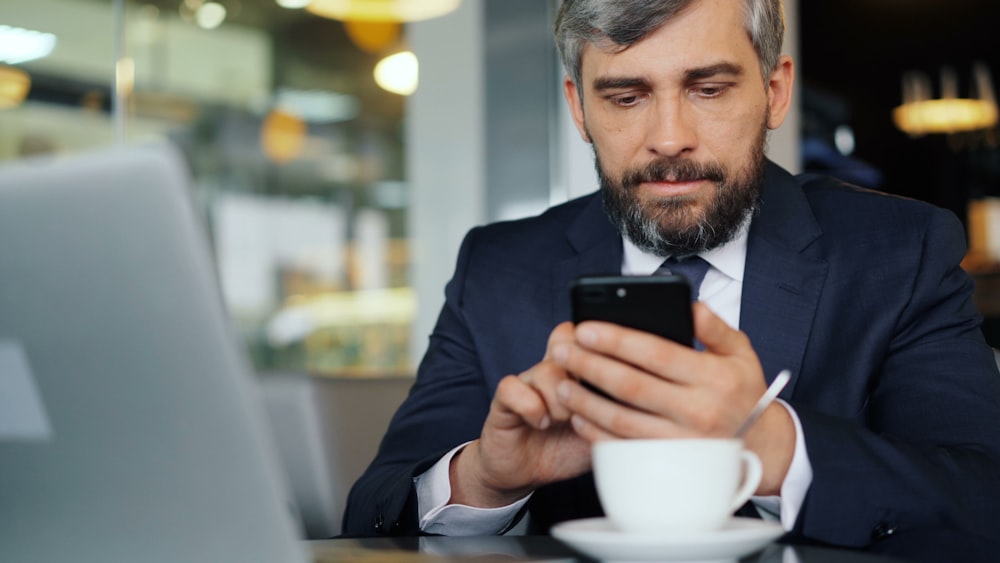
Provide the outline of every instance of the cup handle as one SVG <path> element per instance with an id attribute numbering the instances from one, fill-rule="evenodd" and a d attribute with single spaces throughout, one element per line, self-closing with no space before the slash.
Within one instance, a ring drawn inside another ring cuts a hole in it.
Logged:
<path id="1" fill-rule="evenodd" d="M 742 483 L 734 497 L 729 512 L 733 513 L 746 503 L 756 490 L 762 478 L 762 465 L 757 455 L 752 452 L 744 449 L 741 453 L 741 460 L 744 467 L 744 474 Z"/>

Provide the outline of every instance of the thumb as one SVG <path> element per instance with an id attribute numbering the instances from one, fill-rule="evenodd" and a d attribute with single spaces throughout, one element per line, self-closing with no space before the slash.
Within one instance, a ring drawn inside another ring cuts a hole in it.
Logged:
<path id="1" fill-rule="evenodd" d="M 729 356 L 738 355 L 754 354 L 748 338 L 746 334 L 729 326 L 722 318 L 717 315 L 704 303 L 696 302 L 693 307 L 695 334 L 696 338 L 704 345 L 707 350 L 717 354 Z"/>

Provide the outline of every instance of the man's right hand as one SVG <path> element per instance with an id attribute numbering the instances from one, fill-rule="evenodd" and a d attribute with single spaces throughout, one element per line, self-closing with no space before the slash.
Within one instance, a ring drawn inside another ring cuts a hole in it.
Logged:
<path id="1" fill-rule="evenodd" d="M 573 324 L 566 322 L 556 327 L 550 336 L 544 360 L 517 376 L 507 376 L 499 383 L 479 440 L 470 443 L 452 459 L 450 468 L 451 496 L 449 503 L 486 508 L 505 506 L 522 498 L 540 486 L 574 477 L 588 471 L 591 467 L 590 444 L 575 432 L 569 423 L 570 413 L 556 397 L 556 387 L 570 376 L 552 361 L 551 352 L 555 344 L 570 342 L 574 339 Z"/>

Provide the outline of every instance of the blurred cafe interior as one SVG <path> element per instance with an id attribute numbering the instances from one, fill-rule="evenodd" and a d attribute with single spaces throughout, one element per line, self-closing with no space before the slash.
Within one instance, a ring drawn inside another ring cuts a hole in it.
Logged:
<path id="1" fill-rule="evenodd" d="M 347 488 L 373 455 L 379 436 L 408 388 L 441 303 L 461 238 L 474 224 L 529 215 L 596 188 L 590 149 L 577 137 L 561 99 L 562 72 L 550 37 L 557 0 L 448 0 L 411 2 L 415 12 L 377 15 L 341 11 L 349 2 L 318 0 L 6 0 L 0 3 L 0 163 L 47 154 L 72 154 L 114 145 L 166 139 L 180 147 L 191 165 L 196 200 L 212 249 L 225 302 L 258 375 L 308 532 L 316 538 L 336 533 Z M 989 342 L 1000 348 L 1000 153 L 994 73 L 1000 71 L 1000 4 L 993 0 L 786 0 L 788 52 L 798 60 L 797 108 L 770 141 L 770 157 L 793 171 L 821 171 L 860 185 L 931 202 L 954 211 L 968 228 L 970 250 L 965 265 L 977 280 L 977 298 Z"/>

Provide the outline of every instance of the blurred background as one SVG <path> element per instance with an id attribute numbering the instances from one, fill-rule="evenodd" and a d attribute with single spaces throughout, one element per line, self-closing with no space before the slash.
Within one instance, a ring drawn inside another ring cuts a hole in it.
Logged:
<path id="1" fill-rule="evenodd" d="M 464 0 L 376 2 L 333 0 L 7 0 L 0 5 L 0 163 L 41 155 L 74 153 L 116 144 L 169 139 L 190 158 L 198 203 L 210 238 L 228 308 L 258 370 L 340 377 L 412 376 L 440 305 L 461 236 L 474 224 L 536 213 L 549 205 L 594 189 L 591 155 L 570 125 L 561 98 L 561 76 L 549 29 L 559 0 Z M 786 48 L 800 63 L 796 110 L 771 143 L 770 156 L 793 171 L 821 171 L 867 187 L 925 200 L 953 210 L 969 227 L 972 248 L 966 264 L 987 289 L 1000 256 L 1000 165 L 992 71 L 997 68 L 1000 4 L 990 0 L 814 0 L 787 2 L 789 31 Z M 396 13 L 350 12 L 352 5 L 402 5 Z M 995 314 L 987 291 L 979 299 L 988 322 Z"/>

